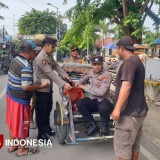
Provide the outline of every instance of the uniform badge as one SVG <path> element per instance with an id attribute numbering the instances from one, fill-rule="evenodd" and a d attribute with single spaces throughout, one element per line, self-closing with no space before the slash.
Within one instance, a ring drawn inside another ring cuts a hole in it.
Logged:
<path id="1" fill-rule="evenodd" d="M 105 84 L 107 82 L 108 76 L 104 76 L 103 79 Z"/>
<path id="2" fill-rule="evenodd" d="M 95 58 L 95 60 L 97 63 L 99 59 L 97 58 Z"/>
<path id="3" fill-rule="evenodd" d="M 104 76 L 103 79 L 106 80 L 108 79 L 108 76 Z"/>
<path id="4" fill-rule="evenodd" d="M 46 60 L 42 60 L 41 62 L 44 66 L 46 64 Z"/>

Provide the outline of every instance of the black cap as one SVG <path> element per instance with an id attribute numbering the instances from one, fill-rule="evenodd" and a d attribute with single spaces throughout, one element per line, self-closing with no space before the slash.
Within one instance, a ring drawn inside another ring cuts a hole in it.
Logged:
<path id="1" fill-rule="evenodd" d="M 134 40 L 130 37 L 129 36 L 125 36 L 121 38 L 120 38 L 116 44 L 118 46 L 123 46 L 123 47 L 131 50 L 135 50 L 134 44 Z"/>
<path id="2" fill-rule="evenodd" d="M 79 49 L 77 45 L 73 45 L 70 47 L 71 51 L 75 51 L 75 50 L 79 51 Z"/>
<path id="3" fill-rule="evenodd" d="M 103 57 L 101 56 L 95 56 L 91 58 L 91 62 L 92 64 L 97 63 L 103 63 Z"/>
<path id="4" fill-rule="evenodd" d="M 43 45 L 48 44 L 49 44 L 57 46 L 57 39 L 50 37 L 45 37 L 43 41 L 42 42 Z"/>
<path id="5" fill-rule="evenodd" d="M 36 46 L 36 45 L 33 40 L 23 40 L 21 46 L 22 49 L 33 50 L 37 50 L 35 51 L 41 50 L 41 47 Z"/>

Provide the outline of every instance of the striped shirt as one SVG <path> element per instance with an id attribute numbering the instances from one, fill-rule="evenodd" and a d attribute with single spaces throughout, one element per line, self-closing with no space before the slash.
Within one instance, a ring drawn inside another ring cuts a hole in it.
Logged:
<path id="1" fill-rule="evenodd" d="M 19 55 L 12 60 L 9 68 L 8 77 L 7 92 L 12 99 L 20 103 L 25 104 L 29 104 L 32 94 L 32 92 L 30 91 L 26 91 L 22 89 L 22 86 L 28 86 L 33 84 L 33 71 L 31 63 L 26 59 L 23 56 Z"/>

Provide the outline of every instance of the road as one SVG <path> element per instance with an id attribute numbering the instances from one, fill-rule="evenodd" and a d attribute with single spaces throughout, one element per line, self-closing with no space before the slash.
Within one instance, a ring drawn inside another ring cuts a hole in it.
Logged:
<path id="1" fill-rule="evenodd" d="M 39 154 L 25 157 L 17 158 L 16 157 L 15 153 L 8 153 L 7 151 L 7 147 L 3 147 L 0 151 L 0 160 L 10 160 L 14 159 L 25 160 L 52 160 L 50 159 L 59 160 L 63 160 L 61 159 L 70 160 L 101 160 L 116 160 L 114 153 L 113 145 L 113 141 L 111 141 L 103 143 L 82 143 L 75 145 L 59 145 L 55 136 L 54 138 L 53 136 L 53 146 L 51 147 L 46 147 L 40 148 L 40 152 Z M 152 142 L 152 138 L 146 138 L 145 133 L 142 138 L 141 149 L 141 151 L 139 160 L 159 160 L 160 158 L 160 148 Z M 5 123 L 5 110 L 6 106 L 5 101 L 5 88 L 7 79 L 7 75 L 4 75 L 0 74 L 0 134 L 4 135 L 5 139 L 8 138 L 8 132 L 7 127 Z M 53 108 L 55 105 L 55 101 L 59 99 L 60 97 L 58 93 L 58 88 L 55 84 L 54 87 L 54 103 Z M 35 138 L 36 138 L 37 134 L 37 130 L 30 130 L 30 139 Z M 52 112 L 51 118 L 52 124 L 51 126 L 54 128 L 53 119 L 53 114 Z M 159 139 L 160 141 L 160 137 L 159 135 Z"/>

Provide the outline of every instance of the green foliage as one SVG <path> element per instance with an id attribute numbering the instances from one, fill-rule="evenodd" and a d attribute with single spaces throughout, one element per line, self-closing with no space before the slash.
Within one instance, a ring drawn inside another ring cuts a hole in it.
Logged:
<path id="1" fill-rule="evenodd" d="M 4 3 L 0 2 L 0 9 L 4 8 L 5 10 L 7 8 L 8 10 L 8 5 L 7 7 Z M 0 19 L 4 19 L 4 17 L 0 16 Z"/>
<path id="2" fill-rule="evenodd" d="M 56 32 L 56 22 L 57 18 L 56 17 L 56 13 L 54 12 L 50 12 L 48 9 L 44 11 L 39 11 L 34 9 L 30 12 L 26 12 L 24 16 L 20 18 L 18 23 L 19 31 L 20 34 L 27 34 L 25 35 L 34 34 L 55 34 Z M 61 16 L 59 21 L 61 29 L 60 34 L 62 39 L 63 38 L 66 32 L 67 28 L 66 24 L 63 24 L 62 22 L 62 18 Z"/>
<path id="3" fill-rule="evenodd" d="M 70 52 L 70 51 L 69 47 L 67 47 L 63 45 L 62 45 L 57 49 L 61 51 L 61 54 L 65 55 Z"/>
<path id="4" fill-rule="evenodd" d="M 22 45 L 22 41 L 17 39 L 16 39 L 12 41 L 14 45 L 15 43 L 16 47 L 16 49 L 19 53 L 21 50 L 20 46 Z"/>
<path id="5" fill-rule="evenodd" d="M 80 11 L 79 9 L 78 15 L 73 22 L 73 23 L 70 29 L 67 33 L 62 42 L 62 44 L 66 44 L 70 45 L 73 44 L 77 44 L 80 48 L 87 49 L 87 46 L 89 46 L 90 50 L 93 50 L 94 45 L 95 41 L 99 36 L 95 34 L 95 29 L 100 30 L 100 25 L 98 29 L 97 25 L 98 26 L 95 22 L 93 18 L 94 8 L 95 10 L 96 3 L 92 3 L 92 5 L 90 5 L 87 3 L 83 4 L 83 7 L 82 7 L 80 3 L 79 2 L 79 6 L 83 8 L 82 10 Z M 107 32 L 104 26 L 103 22 L 101 22 L 101 27 L 103 26 L 104 31 L 105 33 Z M 75 18 L 71 16 L 71 19 L 73 19 Z"/>
<path id="6" fill-rule="evenodd" d="M 85 36 L 81 36 L 84 34 L 87 35 L 88 31 L 86 34 L 85 30 L 90 28 L 89 26 L 90 24 L 94 25 L 98 25 L 100 20 L 102 21 L 106 19 L 107 19 L 112 23 L 117 25 L 119 33 L 125 35 L 132 36 L 140 42 L 142 37 L 142 28 L 145 20 L 148 15 L 154 21 L 154 25 L 155 25 L 157 29 L 160 24 L 160 19 L 158 15 L 157 15 L 152 11 L 151 10 L 153 3 L 159 4 L 160 6 L 160 0 L 154 0 L 156 1 L 150 0 L 145 1 L 143 0 L 134 0 L 136 1 L 130 0 L 125 1 L 123 0 L 77 0 L 77 2 L 76 6 L 67 11 L 66 15 L 73 23 L 72 30 L 80 29 L 75 25 L 75 23 L 80 24 L 81 28 L 78 33 L 73 36 L 83 37 L 83 40 L 85 40 Z M 71 34 L 75 34 L 77 32 L 70 31 L 67 33 Z M 91 19 L 87 21 L 87 17 Z M 84 22 L 78 22 L 79 20 Z M 65 36 L 65 40 L 66 42 L 66 38 Z M 91 33 L 92 33 L 93 29 L 92 32 L 90 29 Z"/>
<path id="7" fill-rule="evenodd" d="M 63 39 L 67 31 L 67 24 L 64 24 L 61 19 L 60 26 L 60 39 Z"/>
<path id="8" fill-rule="evenodd" d="M 148 32 L 145 32 L 145 38 L 144 38 L 142 43 L 145 44 L 147 44 L 152 47 L 153 45 L 154 47 L 154 41 L 155 43 L 156 39 L 160 38 L 159 37 L 157 33 L 154 33 L 150 31 L 146 31 Z M 160 36 L 160 31 L 159 34 Z"/>
<path id="9" fill-rule="evenodd" d="M 49 12 L 49 10 L 41 11 L 39 11 L 34 9 L 30 12 L 26 12 L 24 16 L 21 18 L 20 18 L 18 23 L 19 31 L 20 34 L 27 34 L 25 35 L 34 34 L 54 34 L 56 31 L 56 14 L 53 12 Z"/>

